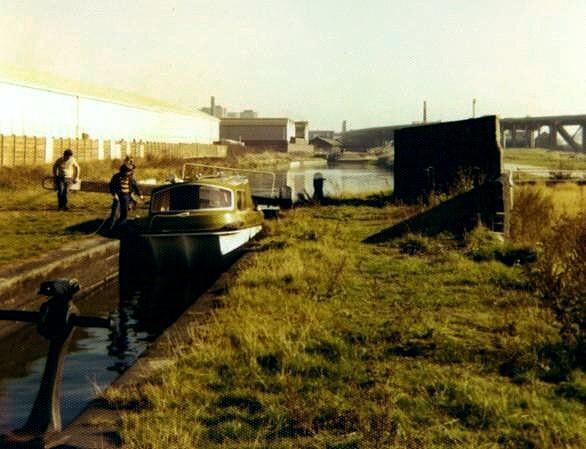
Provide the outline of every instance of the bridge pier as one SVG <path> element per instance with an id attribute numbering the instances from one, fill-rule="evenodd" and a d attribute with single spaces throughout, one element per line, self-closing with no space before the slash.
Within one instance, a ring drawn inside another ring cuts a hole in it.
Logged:
<path id="1" fill-rule="evenodd" d="M 579 125 L 581 126 L 582 136 L 582 151 L 586 153 L 586 122 L 583 122 Z"/>
<path id="2" fill-rule="evenodd" d="M 525 130 L 525 146 L 528 148 L 535 148 L 535 131 L 533 127 L 529 126 L 527 126 Z"/>
<path id="3" fill-rule="evenodd" d="M 517 132 L 517 128 L 516 125 L 512 125 L 511 128 L 511 147 L 515 148 L 517 145 L 517 140 L 516 136 Z"/>
<path id="4" fill-rule="evenodd" d="M 553 123 L 549 125 L 549 145 L 550 149 L 556 149 L 557 147 L 557 134 L 558 128 L 557 124 Z"/>

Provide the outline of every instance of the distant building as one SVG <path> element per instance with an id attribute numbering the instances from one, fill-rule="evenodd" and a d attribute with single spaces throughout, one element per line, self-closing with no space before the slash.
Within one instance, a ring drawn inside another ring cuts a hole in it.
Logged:
<path id="1" fill-rule="evenodd" d="M 308 122 L 306 121 L 296 121 L 295 124 L 295 135 L 296 141 L 298 141 L 302 140 L 304 142 L 298 142 L 301 143 L 309 143 Z"/>
<path id="2" fill-rule="evenodd" d="M 226 108 L 220 105 L 215 105 L 214 108 L 214 113 L 210 112 L 212 111 L 211 107 L 203 107 L 199 110 L 206 113 L 212 115 L 217 118 L 222 118 L 226 116 Z"/>
<path id="3" fill-rule="evenodd" d="M 240 114 L 240 118 L 247 119 L 254 119 L 258 117 L 258 113 L 256 111 L 252 110 L 243 110 Z"/>
<path id="4" fill-rule="evenodd" d="M 308 136 L 310 141 L 317 137 L 322 137 L 330 139 L 333 139 L 335 135 L 335 131 L 331 130 L 310 130 L 309 132 L 309 136 Z"/>
<path id="5" fill-rule="evenodd" d="M 240 113 L 236 112 L 227 112 L 225 115 L 226 118 L 238 118 L 240 117 Z"/>
<path id="6" fill-rule="evenodd" d="M 229 118 L 223 118 L 220 123 L 220 139 L 227 139 L 244 142 L 248 148 L 255 150 L 271 150 L 287 152 L 299 151 L 300 152 L 313 152 L 313 147 L 307 144 L 307 141 L 296 143 L 296 122 L 287 118 L 256 118 L 252 119 L 242 118 L 237 119 Z"/>
<path id="7" fill-rule="evenodd" d="M 314 146 L 315 149 L 329 154 L 330 153 L 339 152 L 341 149 L 341 144 L 338 140 L 319 136 L 310 140 L 310 144 Z"/>

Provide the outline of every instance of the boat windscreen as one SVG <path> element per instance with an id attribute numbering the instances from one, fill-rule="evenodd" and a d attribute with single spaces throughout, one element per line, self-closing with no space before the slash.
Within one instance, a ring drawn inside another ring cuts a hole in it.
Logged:
<path id="1" fill-rule="evenodd" d="M 155 193 L 152 197 L 151 204 L 151 213 L 172 212 L 191 210 L 232 208 L 232 191 L 214 186 L 198 185 L 175 185 Z"/>

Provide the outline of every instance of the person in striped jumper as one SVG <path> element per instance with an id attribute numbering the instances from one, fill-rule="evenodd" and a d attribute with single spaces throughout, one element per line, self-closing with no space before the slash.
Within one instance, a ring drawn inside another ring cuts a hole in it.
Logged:
<path id="1" fill-rule="evenodd" d="M 120 168 L 119 172 L 113 175 L 109 184 L 109 189 L 113 199 L 110 221 L 110 229 L 121 228 L 126 224 L 130 205 L 132 201 L 131 193 L 134 193 L 144 199 L 137 184 L 133 177 L 133 169 L 124 163 Z"/>

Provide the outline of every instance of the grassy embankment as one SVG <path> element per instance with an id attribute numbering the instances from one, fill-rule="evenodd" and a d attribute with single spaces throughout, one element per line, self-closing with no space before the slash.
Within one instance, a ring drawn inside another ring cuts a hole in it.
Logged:
<path id="1" fill-rule="evenodd" d="M 206 321 L 196 323 L 186 341 L 174 343 L 174 363 L 137 389 L 111 390 L 108 396 L 114 406 L 141 405 L 140 410 L 125 414 L 123 435 L 128 448 L 188 447 L 259 448 L 578 448 L 586 446 L 586 374 L 578 369 L 561 368 L 557 360 L 560 338 L 551 313 L 540 307 L 522 266 L 507 266 L 486 256 L 493 244 L 481 231 L 469 237 L 465 247 L 448 238 L 428 239 L 414 236 L 380 245 L 362 244 L 361 239 L 403 218 L 405 209 L 389 205 L 383 207 L 349 206 L 308 207 L 288 212 L 286 220 L 270 222 L 264 241 L 268 250 L 254 254 Z"/>
<path id="2" fill-rule="evenodd" d="M 578 153 L 552 150 L 537 148 L 533 149 L 523 148 L 512 148 L 503 150 L 504 160 L 505 163 L 513 163 L 557 170 L 586 170 L 586 155 Z"/>
<path id="3" fill-rule="evenodd" d="M 72 240 L 87 237 L 87 233 L 98 228 L 101 221 L 108 216 L 111 202 L 109 195 L 84 192 L 71 192 L 70 197 L 71 210 L 67 212 L 56 211 L 56 192 L 41 189 L 41 179 L 51 173 L 51 165 L 42 166 L 0 169 L 0 248 L 0 266 L 34 257 L 40 253 L 51 251 Z M 300 157 L 281 153 L 266 153 L 226 159 L 197 159 L 195 162 L 254 168 L 267 167 L 278 167 Z M 137 180 L 152 178 L 163 181 L 169 174 L 180 175 L 183 160 L 173 159 L 150 159 L 138 160 Z M 79 163 L 81 167 L 82 179 L 107 181 L 120 165 L 120 160 Z M 95 219 L 95 223 L 82 229 L 75 226 Z"/>

